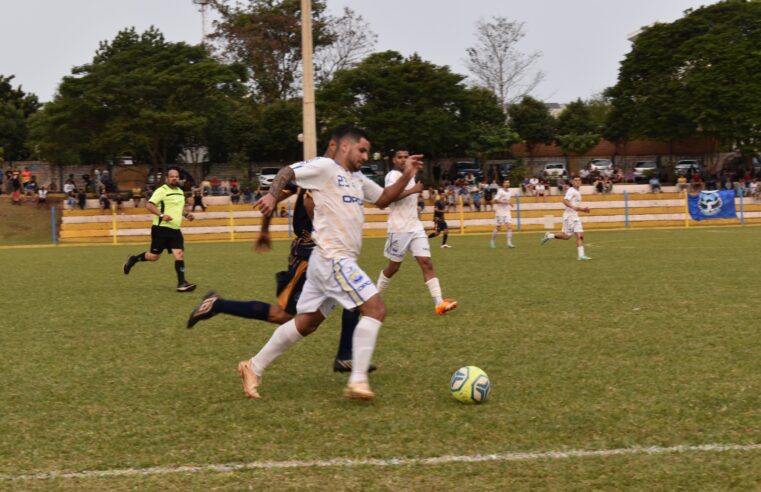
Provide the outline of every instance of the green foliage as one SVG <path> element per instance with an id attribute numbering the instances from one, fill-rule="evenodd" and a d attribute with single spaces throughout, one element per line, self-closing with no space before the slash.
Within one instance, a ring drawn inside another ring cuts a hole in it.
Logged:
<path id="1" fill-rule="evenodd" d="M 557 118 L 556 134 L 560 135 L 581 134 L 588 134 L 597 132 L 599 129 L 593 120 L 592 116 L 592 112 L 588 104 L 583 101 L 579 98 L 566 106 Z"/>
<path id="2" fill-rule="evenodd" d="M 287 99 L 298 92 L 297 84 L 301 71 L 301 0 L 248 0 L 246 4 L 237 3 L 231 6 L 230 2 L 222 0 L 213 3 L 222 18 L 216 24 L 217 31 L 210 37 L 220 42 L 220 50 L 226 58 L 241 64 L 249 70 L 255 96 L 259 101 L 267 103 Z M 311 0 L 313 28 L 313 45 L 316 50 L 335 41 L 332 32 L 326 27 L 325 4 L 324 0 Z"/>
<path id="3" fill-rule="evenodd" d="M 519 103 L 513 105 L 508 108 L 508 114 L 511 127 L 514 129 L 530 150 L 536 145 L 543 143 L 547 144 L 551 143 L 555 135 L 556 129 L 556 120 L 552 116 L 544 103 L 526 95 Z"/>
<path id="4" fill-rule="evenodd" d="M 19 87 L 15 88 L 11 85 L 14 75 L 6 76 L 0 75 L 0 146 L 4 148 L 6 158 L 10 160 L 21 160 L 29 157 L 29 152 L 26 146 L 26 141 L 28 133 L 28 119 L 39 110 L 40 106 L 37 96 L 26 93 Z"/>
<path id="5" fill-rule="evenodd" d="M 746 156 L 761 150 L 761 65 L 761 1 L 728 0 L 690 11 L 682 18 L 670 24 L 657 24 L 644 30 L 637 38 L 631 51 L 622 63 L 617 84 L 606 93 L 612 98 L 613 108 L 606 133 L 624 139 L 631 136 L 666 140 L 699 134 L 714 136 L 727 147 L 738 147 Z"/>
<path id="6" fill-rule="evenodd" d="M 160 32 L 152 28 L 140 35 L 133 29 L 121 31 L 112 42 L 102 42 L 91 63 L 73 69 L 71 76 L 65 77 L 54 100 L 45 106 L 44 113 L 35 123 L 35 139 L 43 150 L 51 151 L 45 157 L 63 162 L 68 161 L 74 155 L 87 162 L 100 161 L 127 154 L 148 160 L 157 168 L 173 161 L 183 143 L 190 137 L 203 134 L 210 123 L 210 115 L 215 115 L 217 123 L 226 120 L 219 114 L 230 108 L 227 99 L 241 95 L 240 75 L 236 70 L 213 60 L 202 46 L 166 42 Z"/>
<path id="7" fill-rule="evenodd" d="M 557 138 L 559 144 L 564 151 L 580 155 L 584 154 L 598 144 L 600 140 L 600 135 L 596 133 L 574 134 L 570 134 L 558 135 Z"/>
<path id="8" fill-rule="evenodd" d="M 487 90 L 467 87 L 463 84 L 463 76 L 452 73 L 448 67 L 437 66 L 414 55 L 406 59 L 394 50 L 371 55 L 353 69 L 338 72 L 332 81 L 325 83 L 317 94 L 318 112 L 322 127 L 327 131 L 337 124 L 348 122 L 368 128 L 374 147 L 384 150 L 404 145 L 430 156 L 453 154 L 462 155 L 474 146 L 481 149 L 508 142 L 510 137 L 504 126 L 504 116 L 494 95 Z M 486 136 L 482 133 L 487 128 Z"/>

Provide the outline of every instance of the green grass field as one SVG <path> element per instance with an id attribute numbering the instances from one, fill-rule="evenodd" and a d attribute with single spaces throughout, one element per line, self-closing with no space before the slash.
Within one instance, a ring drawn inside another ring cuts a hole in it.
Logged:
<path id="1" fill-rule="evenodd" d="M 274 273 L 284 267 L 288 244 L 280 241 L 269 255 L 254 254 L 245 243 L 188 244 L 187 277 L 200 285 L 194 294 L 175 294 L 173 264 L 166 256 L 157 264 L 138 264 L 128 277 L 120 272 L 125 255 L 144 250 L 146 245 L 17 249 L 0 249 L 4 279 L 0 366 L 6 382 L 0 388 L 0 489 L 33 490 L 406 490 L 625 489 L 656 490 L 757 489 L 761 487 L 761 448 L 620 455 L 428 464 L 417 460 L 439 456 L 707 445 L 753 445 L 761 443 L 761 349 L 755 301 L 761 286 L 760 227 L 683 230 L 588 232 L 589 263 L 576 262 L 573 242 L 553 241 L 540 248 L 538 234 L 517 235 L 517 249 L 488 249 L 488 237 L 450 237 L 454 249 L 439 250 L 439 239 L 432 240 L 434 264 L 446 295 L 459 299 L 462 308 L 444 317 L 436 317 L 417 265 L 406 263 L 385 296 L 389 314 L 380 334 L 374 360 L 380 369 L 370 377 L 378 399 L 368 403 L 346 401 L 341 394 L 347 378 L 330 370 L 338 338 L 340 316 L 334 315 L 314 334 L 277 360 L 265 375 L 259 402 L 245 399 L 235 368 L 238 361 L 253 355 L 271 335 L 274 326 L 221 315 L 186 331 L 185 318 L 209 287 L 228 298 L 273 300 Z M 492 378 L 492 400 L 480 406 L 461 405 L 448 395 L 449 377 L 456 368 L 469 364 L 481 366 Z M 220 470 L 205 468 L 178 473 L 158 473 L 184 466 L 326 460 L 402 459 L 399 463 Z M 381 240 L 366 240 L 360 264 L 375 278 L 384 263 Z M 91 472 L 162 467 L 144 475 L 100 476 Z M 29 478 L 47 472 L 89 472 L 75 477 Z"/>

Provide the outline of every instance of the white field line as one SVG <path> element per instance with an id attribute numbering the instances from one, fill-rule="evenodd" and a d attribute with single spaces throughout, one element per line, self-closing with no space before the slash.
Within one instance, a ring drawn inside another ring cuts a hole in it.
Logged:
<path id="1" fill-rule="evenodd" d="M 102 470 L 91 470 L 76 472 L 53 471 L 22 475 L 0 475 L 0 481 L 13 481 L 46 480 L 76 478 L 98 478 L 144 476 L 184 473 L 225 472 L 244 470 L 326 467 L 436 465 L 452 463 L 505 462 L 518 462 L 595 457 L 606 457 L 632 455 L 651 455 L 675 453 L 706 452 L 754 451 L 761 450 L 761 444 L 707 444 L 703 445 L 683 445 L 668 447 L 638 447 L 611 449 L 531 452 L 514 452 L 480 455 L 448 455 L 436 457 L 420 458 L 361 459 L 339 458 L 325 460 L 285 461 L 264 461 L 245 463 L 238 463 L 137 468 Z"/>

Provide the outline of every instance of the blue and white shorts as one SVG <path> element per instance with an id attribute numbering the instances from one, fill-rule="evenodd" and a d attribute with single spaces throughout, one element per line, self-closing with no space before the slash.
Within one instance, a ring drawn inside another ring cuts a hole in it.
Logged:
<path id="1" fill-rule="evenodd" d="M 359 268 L 355 260 L 346 258 L 340 259 L 326 259 L 317 254 L 313 253 L 310 258 L 305 283 L 297 305 L 297 313 L 308 313 L 320 311 L 326 317 L 339 304 L 347 309 L 353 309 L 359 306 L 378 293 L 377 288 L 367 274 Z"/>

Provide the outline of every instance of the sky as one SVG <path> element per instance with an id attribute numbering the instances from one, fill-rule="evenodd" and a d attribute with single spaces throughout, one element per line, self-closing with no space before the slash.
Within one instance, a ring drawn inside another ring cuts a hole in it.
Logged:
<path id="1" fill-rule="evenodd" d="M 359 13 L 378 36 L 377 51 L 394 49 L 406 56 L 417 53 L 424 59 L 439 65 L 447 65 L 456 73 L 468 75 L 465 61 L 467 48 L 475 44 L 475 25 L 478 20 L 499 16 L 524 23 L 525 36 L 518 46 L 523 53 L 541 52 L 537 68 L 545 73 L 545 79 L 532 94 L 547 102 L 567 103 L 578 98 L 586 99 L 617 83 L 618 66 L 632 46 L 627 37 L 642 27 L 655 22 L 671 22 L 681 17 L 684 10 L 716 2 L 708 0 L 327 0 L 329 12 L 338 15 L 346 5 Z M 37 95 L 42 102 L 51 100 L 61 80 L 74 67 L 91 61 L 100 41 L 113 39 L 119 30 L 133 26 L 140 32 L 153 25 L 163 32 L 167 40 L 199 43 L 202 36 L 201 13 L 191 0 L 0 0 L 0 75 L 15 75 L 12 84 Z"/>

